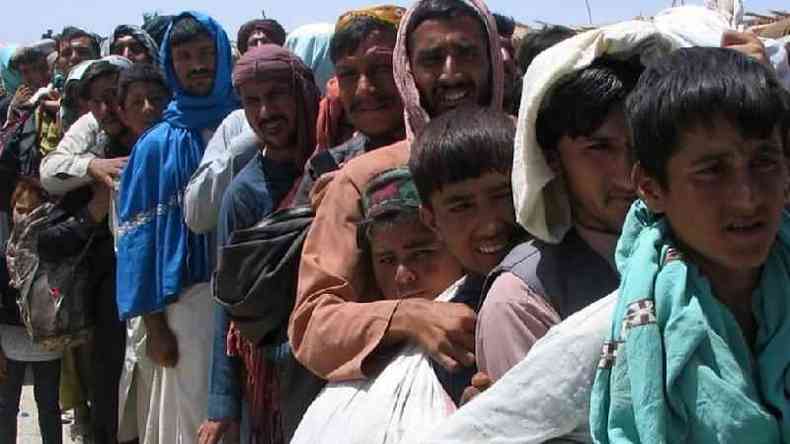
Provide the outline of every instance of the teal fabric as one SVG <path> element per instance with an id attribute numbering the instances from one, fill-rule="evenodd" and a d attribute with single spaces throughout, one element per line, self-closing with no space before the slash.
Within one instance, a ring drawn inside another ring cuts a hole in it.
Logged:
<path id="1" fill-rule="evenodd" d="M 715 297 L 707 280 L 694 265 L 675 253 L 669 226 L 665 219 L 652 213 L 638 200 L 629 212 L 617 250 L 616 259 L 622 277 L 617 308 L 614 313 L 609 343 L 618 345 L 613 364 L 607 365 L 602 356 L 592 392 L 590 425 L 595 443 L 788 443 L 790 439 L 790 404 L 788 400 L 790 357 L 790 298 L 790 219 L 785 212 L 777 239 L 764 267 L 760 284 L 754 295 L 753 310 L 759 328 L 754 354 L 750 350 L 734 317 Z M 643 309 L 653 303 L 654 310 Z M 637 306 L 643 310 L 635 314 Z"/>
<path id="2" fill-rule="evenodd" d="M 306 65 L 310 67 L 313 72 L 316 85 L 318 86 L 323 95 L 326 89 L 326 84 L 330 78 L 334 75 L 334 66 L 330 57 L 329 50 L 332 37 L 334 34 L 334 25 L 330 24 L 322 24 L 317 24 L 305 25 L 296 29 L 289 34 L 286 40 L 285 47 L 301 58 Z"/>
<path id="3" fill-rule="evenodd" d="M 16 71 L 9 68 L 10 59 L 18 46 L 17 45 L 1 46 L 0 49 L 0 79 L 8 95 L 13 95 L 21 84 L 21 76 Z"/>

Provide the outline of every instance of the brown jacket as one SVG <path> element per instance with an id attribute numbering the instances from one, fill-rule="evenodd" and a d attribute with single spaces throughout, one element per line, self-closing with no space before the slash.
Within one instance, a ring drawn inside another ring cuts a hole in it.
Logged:
<path id="1" fill-rule="evenodd" d="M 357 247 L 357 225 L 361 219 L 360 198 L 366 185 L 372 177 L 386 170 L 406 165 L 409 157 L 409 143 L 404 141 L 360 156 L 347 163 L 330 184 L 306 239 L 300 266 L 296 304 L 289 323 L 289 338 L 296 358 L 306 367 L 329 382 L 364 378 L 362 367 L 364 360 L 379 346 L 399 301 L 382 300 L 374 281 L 370 261 Z"/>

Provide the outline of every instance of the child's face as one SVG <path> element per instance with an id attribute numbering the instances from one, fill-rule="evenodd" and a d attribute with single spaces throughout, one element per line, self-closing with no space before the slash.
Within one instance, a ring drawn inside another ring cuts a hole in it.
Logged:
<path id="1" fill-rule="evenodd" d="M 515 220 L 510 173 L 488 172 L 477 178 L 447 185 L 430 196 L 430 204 L 422 207 L 421 215 L 425 223 L 433 229 L 445 243 L 453 255 L 460 261 L 467 272 L 481 275 L 485 275 L 501 262 L 518 240 L 518 231 Z"/>
<path id="2" fill-rule="evenodd" d="M 118 109 L 118 114 L 126 127 L 129 128 L 133 135 L 138 138 L 160 118 L 169 99 L 168 91 L 158 82 L 135 82 L 129 85 L 124 101 Z"/>
<path id="3" fill-rule="evenodd" d="M 369 240 L 371 249 L 374 274 L 379 288 L 386 299 L 423 298 L 432 300 L 463 275 L 461 265 L 438 239 L 435 234 L 416 218 L 373 229 Z"/>
<path id="4" fill-rule="evenodd" d="M 628 211 L 636 196 L 630 176 L 632 166 L 629 158 L 628 149 L 629 143 L 623 109 L 619 107 L 609 113 L 603 124 L 589 136 L 569 137 L 564 135 L 558 142 L 558 162 L 552 162 L 554 168 L 562 173 L 572 202 L 574 221 L 585 227 L 604 232 L 619 234 Z"/>
<path id="5" fill-rule="evenodd" d="M 12 219 L 15 224 L 19 222 L 24 217 L 41 205 L 42 200 L 37 193 L 30 191 L 24 191 L 18 198 L 13 209 Z"/>
<path id="6" fill-rule="evenodd" d="M 675 236 L 709 277 L 732 276 L 736 273 L 754 273 L 765 261 L 774 242 L 781 221 L 787 172 L 779 131 L 774 131 L 767 139 L 744 139 L 737 129 L 725 119 L 717 118 L 711 128 L 701 127 L 683 132 L 677 152 L 669 159 L 667 166 L 667 186 L 663 187 L 637 167 L 635 177 L 649 207 L 655 211 L 666 215 Z"/>

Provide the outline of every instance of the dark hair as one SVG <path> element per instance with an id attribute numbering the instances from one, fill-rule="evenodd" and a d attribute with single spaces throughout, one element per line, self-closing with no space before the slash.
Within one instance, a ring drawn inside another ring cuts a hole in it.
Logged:
<path id="1" fill-rule="evenodd" d="M 57 48 L 58 54 L 60 51 L 60 44 L 74 39 L 85 37 L 89 38 L 91 44 L 91 48 L 93 51 L 95 56 L 99 56 L 100 52 L 100 45 L 97 36 L 87 32 L 79 28 L 67 25 L 57 39 L 58 43 Z"/>
<path id="2" fill-rule="evenodd" d="M 642 70 L 638 61 L 621 61 L 608 58 L 599 58 L 588 67 L 575 72 L 558 81 L 544 98 L 537 116 L 536 131 L 537 140 L 542 149 L 546 151 L 555 150 L 560 138 L 565 135 L 572 137 L 586 136 L 594 132 L 601 126 L 612 109 L 623 102 L 634 87 Z"/>
<path id="3" fill-rule="evenodd" d="M 459 0 L 425 0 L 417 5 L 411 16 L 408 26 L 407 35 L 410 35 L 423 21 L 435 19 L 444 20 L 461 17 L 472 17 L 479 23 L 484 35 L 487 34 L 485 26 L 478 14 L 471 6 L 464 2 Z M 411 52 L 411 39 L 407 39 L 407 49 Z M 488 46 L 487 40 L 485 45 Z"/>
<path id="4" fill-rule="evenodd" d="M 8 65 L 10 69 L 18 71 L 21 65 L 31 65 L 40 64 L 47 65 L 47 55 L 36 47 L 22 47 L 15 51 L 9 61 Z"/>
<path id="5" fill-rule="evenodd" d="M 515 56 L 517 65 L 520 67 L 522 72 L 526 73 L 527 69 L 538 54 L 560 42 L 572 37 L 576 35 L 576 31 L 563 26 L 547 26 L 540 30 L 527 33 L 522 40 Z"/>
<path id="6" fill-rule="evenodd" d="M 511 17 L 507 16 L 497 13 L 492 13 L 495 20 L 499 36 L 509 39 L 513 36 L 515 29 L 516 25 L 515 20 Z"/>
<path id="7" fill-rule="evenodd" d="M 409 168 L 423 204 L 430 205 L 430 195 L 448 185 L 479 177 L 488 172 L 500 172 L 507 175 L 512 169 L 515 128 L 513 120 L 506 114 L 475 106 L 462 106 L 441 115 L 430 122 L 412 145 Z"/>
<path id="8" fill-rule="evenodd" d="M 343 56 L 355 51 L 368 35 L 376 30 L 386 33 L 391 33 L 394 37 L 397 33 L 395 28 L 373 18 L 364 16 L 355 19 L 340 31 L 335 33 L 331 38 L 329 51 L 331 62 L 336 63 Z"/>
<path id="9" fill-rule="evenodd" d="M 144 23 L 142 27 L 154 40 L 157 44 L 158 47 L 161 47 L 166 32 L 169 26 L 176 16 L 170 15 L 157 15 Z"/>
<path id="10" fill-rule="evenodd" d="M 723 117 L 733 124 L 745 138 L 766 138 L 779 126 L 784 140 L 787 129 L 788 104 L 782 87 L 772 70 L 752 58 L 730 49 L 697 47 L 678 50 L 660 60 L 646 70 L 626 103 L 626 118 L 631 134 L 634 160 L 639 162 L 648 174 L 657 179 L 662 186 L 667 187 L 667 162 L 679 148 L 683 132 L 701 125 L 712 126 L 717 118 Z"/>
<path id="11" fill-rule="evenodd" d="M 10 209 L 13 210 L 16 206 L 17 201 L 26 193 L 32 193 L 36 194 L 41 202 L 42 203 L 46 202 L 49 198 L 49 196 L 38 180 L 31 177 L 24 176 L 20 176 L 17 180 L 16 184 L 10 198 Z"/>
<path id="12" fill-rule="evenodd" d="M 200 36 L 205 36 L 211 38 L 211 33 L 197 20 L 193 17 L 189 16 L 184 17 L 179 19 L 172 24 L 172 27 L 170 33 L 169 42 L 171 46 L 176 46 L 190 41 Z"/>
<path id="13" fill-rule="evenodd" d="M 165 79 L 164 75 L 159 67 L 151 64 L 139 64 L 134 64 L 129 68 L 122 71 L 119 77 L 118 86 L 118 95 L 117 97 L 119 105 L 122 106 L 126 98 L 129 89 L 132 84 L 140 82 L 145 82 L 156 83 L 162 86 L 164 90 L 169 92 L 169 88 Z"/>
<path id="14" fill-rule="evenodd" d="M 79 86 L 79 96 L 85 100 L 90 100 L 90 89 L 93 82 L 97 79 L 104 76 L 118 74 L 121 70 L 121 68 L 107 61 L 100 60 L 93 63 L 87 68 L 80 81 Z"/>

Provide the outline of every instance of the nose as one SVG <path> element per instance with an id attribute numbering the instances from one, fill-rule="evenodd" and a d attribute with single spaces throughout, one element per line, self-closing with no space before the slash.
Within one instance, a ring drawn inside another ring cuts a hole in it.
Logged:
<path id="1" fill-rule="evenodd" d="M 143 102 L 143 105 L 142 112 L 148 114 L 154 111 L 155 108 L 150 98 L 145 98 Z"/>
<path id="2" fill-rule="evenodd" d="M 359 75 L 357 82 L 356 95 L 368 95 L 372 94 L 375 90 L 375 86 L 371 79 L 368 75 L 363 73 Z"/>
<path id="3" fill-rule="evenodd" d="M 734 174 L 732 190 L 729 194 L 728 200 L 733 208 L 745 211 L 753 211 L 758 204 L 760 194 L 758 190 L 757 178 L 754 173 L 748 167 L 744 166 L 737 169 Z"/>
<path id="4" fill-rule="evenodd" d="M 448 54 L 445 59 L 439 79 L 440 81 L 448 83 L 455 83 L 460 73 L 458 65 L 456 58 L 453 54 Z"/>
<path id="5" fill-rule="evenodd" d="M 614 179 L 614 183 L 616 187 L 625 191 L 636 192 L 636 189 L 631 179 L 631 175 L 633 167 L 633 164 L 629 155 L 627 146 L 619 150 L 617 157 L 613 163 L 612 179 Z"/>
<path id="6" fill-rule="evenodd" d="M 395 278 L 396 283 L 401 286 L 406 285 L 413 283 L 416 279 L 416 275 L 410 268 L 403 264 L 399 264 L 396 269 Z"/>

